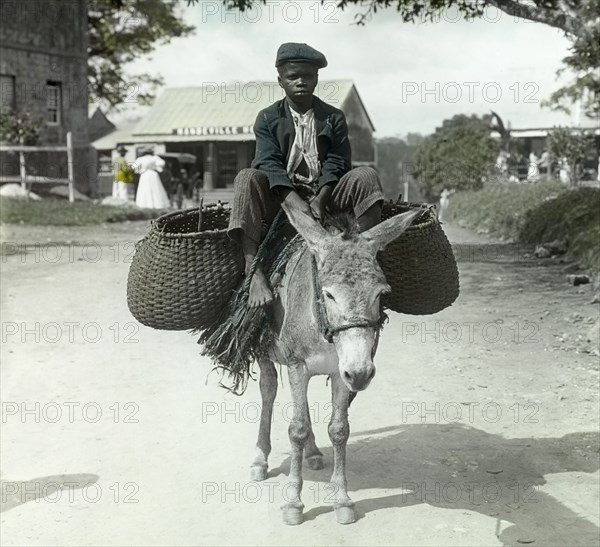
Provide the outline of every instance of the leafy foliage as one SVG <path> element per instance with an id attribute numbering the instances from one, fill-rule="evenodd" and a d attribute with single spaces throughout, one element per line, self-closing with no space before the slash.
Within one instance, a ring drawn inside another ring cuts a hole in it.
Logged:
<path id="1" fill-rule="evenodd" d="M 585 4 L 583 19 L 597 22 L 589 26 L 588 30 L 585 34 L 574 39 L 570 48 L 570 54 L 562 60 L 566 67 L 559 70 L 557 74 L 562 74 L 565 70 L 569 70 L 575 75 L 575 79 L 569 84 L 552 93 L 549 99 L 542 104 L 555 110 L 559 110 L 569 113 L 571 104 L 580 100 L 583 112 L 589 117 L 600 117 L 600 73 L 598 69 L 600 62 L 600 24 L 598 24 L 598 13 L 600 13 L 600 0 L 595 0 Z"/>
<path id="2" fill-rule="evenodd" d="M 457 115 L 447 120 L 431 135 L 425 138 L 416 151 L 417 174 L 423 188 L 429 197 L 436 197 L 444 188 L 463 189 L 477 189 L 481 187 L 488 170 L 493 164 L 500 144 L 490 137 L 490 116 L 479 117 L 475 115 Z"/>
<path id="3" fill-rule="evenodd" d="M 469 228 L 505 239 L 516 239 L 521 232 L 529 211 L 545 201 L 555 197 L 565 190 L 560 184 L 554 181 L 544 182 L 545 183 L 531 184 L 487 185 L 482 189 L 475 191 L 470 190 L 457 192 L 450 199 L 447 214 L 449 220 L 460 222 Z"/>
<path id="4" fill-rule="evenodd" d="M 556 240 L 567 240 L 569 251 L 587 264 L 599 269 L 600 265 L 600 251 L 597 244 L 600 239 L 600 189 L 587 187 L 577 189 L 564 192 L 558 195 L 555 199 L 547 200 L 528 212 L 518 235 L 519 239 L 527 243 L 541 243 Z"/>
<path id="5" fill-rule="evenodd" d="M 11 109 L 5 108 L 0 108 L 0 141 L 9 144 L 16 144 L 35 145 L 38 141 L 43 122 L 39 120 L 34 120 L 28 112 L 21 113 L 17 113 Z"/>
<path id="6" fill-rule="evenodd" d="M 588 132 L 584 130 L 578 131 L 573 131 L 567 128 L 556 128 L 548 134 L 548 142 L 551 153 L 558 158 L 566 158 L 570 169 L 571 184 L 575 185 L 578 181 L 581 173 L 581 165 L 586 157 L 588 150 L 593 149 L 594 145 L 594 136 L 592 132 Z"/>
<path id="7" fill-rule="evenodd" d="M 450 219 L 463 222 L 468 227 L 506 239 L 515 240 L 530 244 L 536 244 L 559 240 L 567 241 L 569 252 L 585 265 L 598 269 L 600 265 L 600 248 L 597 243 L 600 238 L 600 189 L 585 187 L 572 190 L 567 190 L 555 181 L 537 184 L 507 185 L 486 186 L 480 191 L 458 192 L 451 198 L 448 213 Z"/>
<path id="8" fill-rule="evenodd" d="M 163 78 L 157 75 L 147 73 L 137 74 L 126 74 L 124 66 L 141 56 L 150 54 L 158 45 L 169 43 L 173 37 L 182 37 L 190 34 L 195 28 L 184 23 L 176 13 L 177 2 L 172 0 L 90 0 L 88 10 L 89 43 L 88 48 L 88 77 L 90 102 L 99 102 L 110 108 L 133 102 L 143 105 L 150 104 L 154 98 L 156 88 L 163 84 Z"/>

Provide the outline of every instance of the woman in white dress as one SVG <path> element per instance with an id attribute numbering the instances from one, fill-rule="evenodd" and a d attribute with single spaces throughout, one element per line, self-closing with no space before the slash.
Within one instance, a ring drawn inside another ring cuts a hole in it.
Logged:
<path id="1" fill-rule="evenodd" d="M 134 171 L 140 175 L 136 198 L 136 205 L 141 208 L 158 209 L 166 209 L 170 207 L 170 202 L 159 175 L 163 170 L 165 166 L 165 162 L 161 157 L 154 155 L 153 149 L 145 149 L 133 164 Z"/>

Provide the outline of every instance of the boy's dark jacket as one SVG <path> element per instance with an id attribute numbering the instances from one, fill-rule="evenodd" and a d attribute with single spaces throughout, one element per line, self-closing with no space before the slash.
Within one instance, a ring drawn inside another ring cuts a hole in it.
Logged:
<path id="1" fill-rule="evenodd" d="M 286 170 L 290 152 L 295 136 L 294 123 L 286 100 L 282 99 L 258 113 L 254 127 L 256 139 L 256 153 L 251 167 L 262 170 L 267 175 L 271 189 L 280 186 L 293 187 Z M 324 102 L 315 96 L 313 104 L 317 137 L 317 146 L 321 170 L 318 182 L 318 188 L 332 182 L 336 182 L 351 169 L 351 151 L 346 120 L 342 111 Z"/>

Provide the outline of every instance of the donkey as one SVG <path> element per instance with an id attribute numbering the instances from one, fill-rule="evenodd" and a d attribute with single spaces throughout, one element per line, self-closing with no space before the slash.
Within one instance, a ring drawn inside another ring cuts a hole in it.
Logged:
<path id="1" fill-rule="evenodd" d="M 346 446 L 349 435 L 348 410 L 350 394 L 366 389 L 375 375 L 374 357 L 381 323 L 380 296 L 391 290 L 376 259 L 377 252 L 401 235 L 421 211 L 413 210 L 387 220 L 361 234 L 332 234 L 306 214 L 290 210 L 283 204 L 290 222 L 307 243 L 307 247 L 291 257 L 282 280 L 278 298 L 272 305 L 274 340 L 264 358 L 258 359 L 262 402 L 260 424 L 255 457 L 251 467 L 251 480 L 261 481 L 267 479 L 272 413 L 277 390 L 277 374 L 274 361 L 287 366 L 295 412 L 288 429 L 292 449 L 287 501 L 283 508 L 283 519 L 286 524 L 294 525 L 302 523 L 304 506 L 301 500 L 303 453 L 311 469 L 323 468 L 322 454 L 317 447 L 311 425 L 307 395 L 308 382 L 313 375 L 330 375 L 333 409 L 328 431 L 333 446 L 334 462 L 331 481 L 334 491 L 334 507 L 337 521 L 342 524 L 355 523 L 354 505 L 347 493 L 346 472 Z M 328 341 L 323 335 L 322 317 L 326 317 Z"/>

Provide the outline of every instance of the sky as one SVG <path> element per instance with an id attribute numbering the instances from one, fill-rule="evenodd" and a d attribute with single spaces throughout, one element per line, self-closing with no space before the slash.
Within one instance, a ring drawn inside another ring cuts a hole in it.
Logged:
<path id="1" fill-rule="evenodd" d="M 246 13 L 225 9 L 220 0 L 204 0 L 200 5 L 188 6 L 182 1 L 178 6 L 186 22 L 197 27 L 195 33 L 157 48 L 150 58 L 141 59 L 126 67 L 133 72 L 148 72 L 162 74 L 168 87 L 212 85 L 257 80 L 276 80 L 274 61 L 278 46 L 284 42 L 305 42 L 324 53 L 330 64 L 319 72 L 320 79 L 352 79 L 376 129 L 376 137 L 403 136 L 410 132 L 429 134 L 446 119 L 458 114 L 485 114 L 493 110 L 514 128 L 544 127 L 577 123 L 577 114 L 568 115 L 555 113 L 539 104 L 561 85 L 555 74 L 568 52 L 568 42 L 560 31 L 544 25 L 514 18 L 494 8 L 488 8 L 483 19 L 472 21 L 461 19 L 454 10 L 445 11 L 436 23 L 403 23 L 394 9 L 380 10 L 364 27 L 354 24 L 357 7 L 341 11 L 333 1 L 322 4 L 315 0 L 293 2 L 275 1 Z"/>

